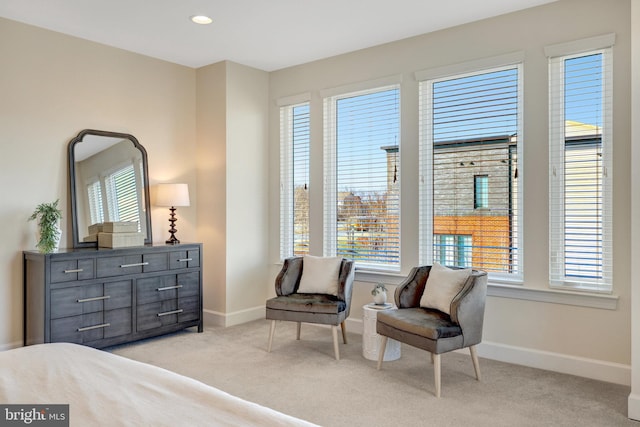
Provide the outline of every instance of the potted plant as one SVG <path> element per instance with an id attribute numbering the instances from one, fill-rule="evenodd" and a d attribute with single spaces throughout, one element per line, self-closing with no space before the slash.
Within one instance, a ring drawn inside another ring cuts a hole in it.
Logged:
<path id="1" fill-rule="evenodd" d="M 375 284 L 371 292 L 372 296 L 373 294 L 374 303 L 378 305 L 382 305 L 386 303 L 387 299 L 387 290 L 384 284 L 382 283 L 378 283 L 376 284 Z"/>
<path id="2" fill-rule="evenodd" d="M 58 206 L 59 199 L 51 203 L 43 203 L 38 205 L 33 213 L 29 218 L 29 220 L 37 220 L 39 231 L 38 241 L 36 247 L 43 253 L 49 253 L 57 250 L 61 234 L 59 222 L 62 217 L 62 213 Z"/>

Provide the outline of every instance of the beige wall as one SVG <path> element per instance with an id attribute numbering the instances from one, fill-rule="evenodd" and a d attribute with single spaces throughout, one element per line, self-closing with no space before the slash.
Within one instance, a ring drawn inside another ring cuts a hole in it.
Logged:
<path id="1" fill-rule="evenodd" d="M 266 271 L 268 223 L 267 219 L 268 201 L 267 169 L 268 165 L 268 72 L 225 61 L 198 69 L 197 76 L 198 179 L 200 195 L 198 209 L 198 233 L 205 246 L 204 295 L 205 318 L 210 322 L 221 325 L 230 325 L 263 317 L 267 292 Z"/>
<path id="2" fill-rule="evenodd" d="M 311 93 L 311 169 L 310 188 L 311 212 L 321 213 L 322 199 L 322 90 L 389 76 L 401 75 L 402 119 L 401 165 L 402 205 L 402 271 L 405 275 L 417 262 L 418 198 L 418 85 L 413 72 L 517 52 L 524 52 L 524 159 L 523 172 L 524 222 L 524 287 L 547 291 L 548 285 L 548 67 L 543 46 L 616 32 L 614 52 L 614 255 L 614 294 L 620 297 L 616 310 L 610 310 L 510 298 L 488 297 L 484 333 L 484 354 L 497 357 L 508 351 L 546 359 L 551 365 L 558 358 L 564 363 L 589 361 L 585 366 L 616 370 L 625 379 L 610 379 L 627 383 L 630 360 L 630 164 L 630 1 L 562 0 L 547 5 L 278 71 L 271 73 L 270 94 L 272 101 L 303 93 Z M 271 276 L 277 273 L 278 247 L 278 110 L 272 107 L 270 117 L 271 158 L 270 163 L 270 231 Z M 352 319 L 361 317 L 361 305 L 370 301 L 371 283 L 359 282 L 355 286 Z M 311 222 L 314 255 L 321 254 L 322 223 L 317 214 Z"/>
<path id="3" fill-rule="evenodd" d="M 192 207 L 179 208 L 178 238 L 185 241 L 197 241 L 196 220 L 197 192 L 195 167 L 196 147 L 195 122 L 195 70 L 7 20 L 0 19 L 0 144 L 2 148 L 0 178 L 3 183 L 0 221 L 3 225 L 0 249 L 0 349 L 22 344 L 22 250 L 35 248 L 35 223 L 26 221 L 38 203 L 60 200 L 64 217 L 62 247 L 70 243 L 71 229 L 69 219 L 67 180 L 67 143 L 82 129 L 89 128 L 122 132 L 133 134 L 148 151 L 150 183 L 179 180 L 190 184 Z M 168 236 L 168 209 L 152 207 L 153 238 L 163 243 Z"/>
<path id="4" fill-rule="evenodd" d="M 197 155 L 197 177 L 199 185 L 198 204 L 197 209 L 199 221 L 198 234 L 200 241 L 207 243 L 203 247 L 203 263 L 207 267 L 203 269 L 204 307 L 211 315 L 222 316 L 225 311 L 226 302 L 226 260 L 225 251 L 227 235 L 226 230 L 226 189 L 227 182 L 226 167 L 226 136 L 227 132 L 226 115 L 226 80 L 227 76 L 226 63 L 222 62 L 197 69 L 197 138 L 198 142 Z"/>

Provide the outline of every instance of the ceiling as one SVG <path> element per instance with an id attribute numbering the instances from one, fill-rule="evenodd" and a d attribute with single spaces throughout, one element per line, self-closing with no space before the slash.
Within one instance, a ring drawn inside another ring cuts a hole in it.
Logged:
<path id="1" fill-rule="evenodd" d="M 261 0 L 0 0 L 0 17 L 22 22 L 190 67 L 196 68 L 224 60 L 228 60 L 267 71 L 271 71 L 462 24 L 551 2 L 555 0 Z M 188 18 L 198 14 L 209 15 L 214 21 L 209 25 L 196 25 Z"/>

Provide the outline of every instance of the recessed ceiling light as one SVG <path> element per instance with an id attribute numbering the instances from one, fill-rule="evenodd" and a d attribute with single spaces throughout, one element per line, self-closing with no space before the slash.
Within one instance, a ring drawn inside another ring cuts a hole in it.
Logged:
<path id="1" fill-rule="evenodd" d="M 191 21 L 197 24 L 205 25 L 207 24 L 211 24 L 213 20 L 209 17 L 204 15 L 195 15 L 190 17 Z"/>

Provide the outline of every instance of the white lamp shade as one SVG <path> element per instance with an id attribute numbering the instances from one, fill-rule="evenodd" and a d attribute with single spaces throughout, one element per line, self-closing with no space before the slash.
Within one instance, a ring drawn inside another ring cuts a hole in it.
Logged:
<path id="1" fill-rule="evenodd" d="M 156 202 L 156 206 L 165 206 L 169 207 L 184 206 L 190 206 L 190 201 L 189 197 L 188 184 L 180 183 L 166 183 L 157 185 Z"/>

